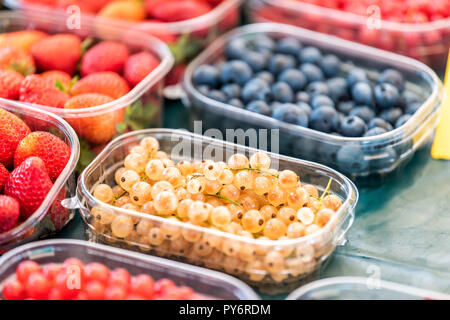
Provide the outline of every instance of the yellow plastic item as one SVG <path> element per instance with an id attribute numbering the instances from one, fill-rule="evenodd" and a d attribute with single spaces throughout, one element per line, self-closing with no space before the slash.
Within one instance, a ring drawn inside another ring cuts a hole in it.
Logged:
<path id="1" fill-rule="evenodd" d="M 431 154 L 434 159 L 441 159 L 450 160 L 450 51 L 449 56 L 447 64 L 446 71 L 444 86 L 444 92 L 445 94 L 441 111 L 441 117 L 440 122 L 438 125 L 433 144 Z"/>

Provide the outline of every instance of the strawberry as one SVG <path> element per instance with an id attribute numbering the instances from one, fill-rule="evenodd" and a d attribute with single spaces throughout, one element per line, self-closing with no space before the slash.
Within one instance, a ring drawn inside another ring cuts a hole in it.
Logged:
<path id="1" fill-rule="evenodd" d="M 152 7 L 149 13 L 153 18 L 166 22 L 172 22 L 185 20 L 194 18 L 205 14 L 212 10 L 212 8 L 209 4 L 202 2 L 190 0 L 169 0 L 161 2 L 156 6 Z"/>
<path id="2" fill-rule="evenodd" d="M 113 0 L 94 0 L 96 1 L 88 0 L 59 0 L 58 3 L 58 7 L 64 9 L 72 5 L 78 6 L 80 9 L 82 13 L 95 13 L 97 12 L 104 6 L 108 3 L 112 1 Z"/>
<path id="3" fill-rule="evenodd" d="M 47 172 L 43 160 L 37 157 L 30 157 L 12 172 L 5 185 L 5 194 L 14 198 L 20 203 L 20 215 L 22 219 L 26 219 L 36 211 L 42 203 L 51 189 L 53 185 Z"/>
<path id="4" fill-rule="evenodd" d="M 41 158 L 44 162 L 50 178 L 54 182 L 59 176 L 66 166 L 71 154 L 70 148 L 66 143 L 56 136 L 50 133 L 41 131 L 36 131 L 31 133 L 22 140 L 17 147 L 14 157 L 14 166 L 17 168 L 23 161 L 29 157 L 34 156 Z"/>
<path id="5" fill-rule="evenodd" d="M 124 76 L 132 88 L 140 82 L 151 72 L 159 65 L 159 61 L 151 54 L 147 52 L 142 52 L 135 54 L 131 55 L 125 64 L 124 69 Z"/>
<path id="6" fill-rule="evenodd" d="M 70 211 L 66 208 L 62 206 L 61 202 L 65 199 L 66 199 L 67 193 L 66 195 L 67 190 L 64 188 L 62 188 L 59 193 L 57 197 L 53 203 L 52 206 L 49 211 L 49 215 L 51 222 L 52 222 L 55 229 L 58 230 L 62 228 L 66 222 L 68 220 Z"/>
<path id="7" fill-rule="evenodd" d="M 63 86 L 68 87 L 72 79 L 71 75 L 65 72 L 56 70 L 51 70 L 40 74 L 42 78 L 49 82 L 50 86 L 55 87 L 56 81 L 59 81 Z"/>
<path id="8" fill-rule="evenodd" d="M 160 4 L 166 1 L 167 0 L 145 0 L 144 2 L 146 11 L 149 16 L 152 16 L 153 14 L 153 9 Z"/>
<path id="9" fill-rule="evenodd" d="M 0 35 L 0 47 L 5 47 L 10 46 L 15 47 L 21 49 L 26 52 L 30 52 L 31 47 L 37 42 L 48 36 L 46 33 L 36 30 L 23 30 L 21 31 L 11 32 Z"/>
<path id="10" fill-rule="evenodd" d="M 4 47 L 0 48 L 0 69 L 11 69 L 16 71 L 20 73 L 25 76 L 31 74 L 35 72 L 35 64 L 32 55 L 18 48 L 10 46 L 11 47 Z"/>
<path id="11" fill-rule="evenodd" d="M 129 50 L 124 44 L 113 41 L 104 41 L 89 49 L 82 58 L 81 67 L 81 74 L 84 76 L 94 73 L 104 71 L 111 71 L 121 73 L 123 69 L 123 67 L 129 56 Z"/>
<path id="12" fill-rule="evenodd" d="M 14 153 L 20 141 L 31 132 L 28 126 L 19 118 L 15 115 L 5 110 L 0 108 L 0 161 L 4 166 L 8 167 L 13 164 L 13 159 Z"/>
<path id="13" fill-rule="evenodd" d="M 21 74 L 13 70 L 0 70 L 0 98 L 10 99 L 17 100 L 19 96 L 19 92 L 21 84 L 24 78 Z"/>
<path id="14" fill-rule="evenodd" d="M 87 117 L 82 117 L 71 119 L 66 119 L 69 123 L 82 138 L 94 144 L 99 144 L 108 142 L 113 138 L 116 133 L 116 125 L 124 120 L 124 108 L 117 110 L 103 113 L 97 116 Z M 114 101 L 111 97 L 102 94 L 94 93 L 88 93 L 74 96 L 66 103 L 65 108 L 72 109 L 86 108 L 100 105 Z"/>
<path id="15" fill-rule="evenodd" d="M 37 65 L 40 69 L 45 71 L 50 70 L 58 70 L 73 74 L 81 57 L 81 41 L 78 36 L 71 34 L 59 34 L 47 37 L 41 40 L 32 46 L 31 51 Z"/>
<path id="16" fill-rule="evenodd" d="M 6 232 L 10 230 L 14 227 L 18 220 L 20 213 L 20 206 L 18 201 L 11 197 L 3 195 L 0 195 L 0 234 Z"/>
<path id="17" fill-rule="evenodd" d="M 19 100 L 23 102 L 59 108 L 63 108 L 66 101 L 70 99 L 70 96 L 66 93 L 56 88 L 55 86 L 51 86 L 49 82 L 42 78 L 40 75 L 34 74 L 26 77 L 22 82 L 20 90 Z"/>
<path id="18" fill-rule="evenodd" d="M 130 29 L 133 31 L 138 31 L 146 33 L 155 37 L 166 43 L 170 44 L 171 43 L 175 43 L 177 39 L 176 35 L 169 30 L 169 29 L 164 26 L 164 22 L 157 20 L 154 19 L 150 20 L 145 21 L 147 22 L 140 23 Z"/>
<path id="19" fill-rule="evenodd" d="M 170 71 L 165 80 L 165 84 L 168 86 L 171 85 L 175 85 L 180 82 L 182 78 L 186 68 L 187 67 L 186 64 L 176 64 L 173 69 Z"/>
<path id="20" fill-rule="evenodd" d="M 118 0 L 120 1 L 113 1 L 109 3 L 105 6 L 98 12 L 98 16 L 103 18 L 116 19 L 130 21 L 141 21 L 146 18 L 146 14 L 145 9 L 143 4 L 139 1 L 134 0 L 130 1 Z"/>
<path id="21" fill-rule="evenodd" d="M 0 192 L 2 192 L 6 183 L 7 180 L 10 174 L 8 170 L 6 169 L 4 165 L 0 163 Z"/>
<path id="22" fill-rule="evenodd" d="M 122 77 L 116 73 L 112 72 L 97 72 L 84 77 L 73 85 L 70 92 L 74 96 L 86 93 L 97 93 L 105 95 L 117 99 L 128 93 L 130 90 L 129 86 L 126 80 Z"/>

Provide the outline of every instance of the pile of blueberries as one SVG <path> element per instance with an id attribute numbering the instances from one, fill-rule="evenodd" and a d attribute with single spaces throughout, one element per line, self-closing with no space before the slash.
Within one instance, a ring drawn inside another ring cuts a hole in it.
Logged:
<path id="1" fill-rule="evenodd" d="M 198 91 L 210 98 L 227 104 L 263 115 L 270 116 L 281 121 L 335 135 L 349 137 L 368 137 L 382 134 L 402 126 L 422 104 L 422 99 L 412 91 L 405 89 L 405 80 L 401 73 L 394 69 L 387 69 L 379 73 L 377 81 L 371 81 L 364 70 L 356 67 L 345 73 L 341 70 L 343 63 L 339 57 L 333 54 L 321 52 L 317 47 L 305 46 L 297 39 L 290 37 L 275 39 L 265 35 L 256 35 L 252 37 L 237 37 L 228 42 L 225 51 L 225 59 L 214 64 L 201 65 L 194 71 L 193 81 Z"/>

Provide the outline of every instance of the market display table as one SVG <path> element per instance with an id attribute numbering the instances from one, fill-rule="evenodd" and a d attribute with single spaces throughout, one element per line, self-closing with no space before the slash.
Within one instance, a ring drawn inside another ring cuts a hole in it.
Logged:
<path id="1" fill-rule="evenodd" d="M 354 223 L 347 235 L 347 243 L 337 249 L 332 260 L 320 274 L 319 278 L 338 276 L 360 276 L 397 282 L 436 291 L 450 293 L 450 162 L 435 160 L 430 157 L 430 145 L 416 153 L 403 172 L 380 187 L 361 189 Z M 167 103 L 165 111 L 165 128 L 185 128 L 189 115 L 180 103 Z M 85 239 L 85 229 L 81 218 L 79 214 L 57 237 L 61 238 Z M 269 298 L 285 298 L 284 294 Z"/>

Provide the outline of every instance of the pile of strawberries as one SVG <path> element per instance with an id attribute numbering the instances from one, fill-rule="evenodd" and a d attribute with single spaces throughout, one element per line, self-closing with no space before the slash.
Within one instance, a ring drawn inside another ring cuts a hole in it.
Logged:
<path id="1" fill-rule="evenodd" d="M 24 30 L 0 35 L 0 97 L 28 103 L 58 108 L 75 109 L 91 107 L 108 103 L 125 95 L 159 65 L 159 61 L 151 53 L 144 51 L 132 54 L 126 45 L 113 41 L 105 41 L 97 43 L 86 49 L 93 40 L 89 38 L 82 41 L 77 35 L 64 33 L 51 35 L 35 30 Z M 109 142 L 116 132 L 115 125 L 123 120 L 124 111 L 120 110 L 103 116 L 69 120 L 70 123 L 81 137 L 93 143 L 99 144 Z"/>
<path id="2" fill-rule="evenodd" d="M 31 131 L 28 125 L 20 118 L 0 107 L 0 233 L 7 232 L 30 217 L 40 206 L 53 186 L 55 181 L 64 169 L 70 157 L 71 153 L 69 146 L 57 136 L 45 131 Z M 66 192 L 62 192 L 53 205 L 49 215 L 55 229 L 59 229 L 66 221 L 68 217 L 68 211 L 59 204 L 64 197 Z"/>

